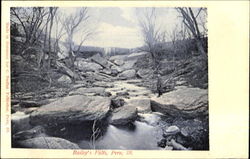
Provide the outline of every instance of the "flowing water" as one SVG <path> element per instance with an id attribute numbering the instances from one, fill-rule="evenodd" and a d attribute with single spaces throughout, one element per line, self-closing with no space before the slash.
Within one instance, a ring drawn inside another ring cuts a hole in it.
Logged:
<path id="1" fill-rule="evenodd" d="M 161 149 L 161 148 L 157 146 L 157 142 L 162 138 L 162 125 L 167 125 L 161 119 L 161 115 L 160 115 L 156 113 L 151 113 L 147 114 L 141 114 L 139 115 L 141 119 L 140 121 L 135 121 L 134 124 L 134 129 L 131 130 L 127 128 L 122 128 L 111 125 L 108 126 L 107 131 L 104 136 L 103 136 L 96 140 L 95 144 L 95 148 L 98 149 L 114 149 L 127 150 L 131 149 L 136 150 L 157 150 Z M 82 148 L 93 148 L 93 145 L 88 141 L 84 140 L 78 143 L 78 145 Z"/>

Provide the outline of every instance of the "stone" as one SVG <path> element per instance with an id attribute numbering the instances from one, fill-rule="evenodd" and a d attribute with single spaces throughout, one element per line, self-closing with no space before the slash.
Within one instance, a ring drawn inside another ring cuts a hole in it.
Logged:
<path id="1" fill-rule="evenodd" d="M 111 99 L 111 105 L 113 109 L 117 108 L 122 107 L 125 103 L 124 99 L 120 98 L 114 98 L 116 99 Z"/>
<path id="2" fill-rule="evenodd" d="M 61 70 L 59 71 L 69 76 L 70 77 L 76 77 L 76 76 L 73 71 L 70 71 L 72 70 L 68 68 L 65 64 L 58 61 L 56 61 L 56 63 L 57 67 Z"/>
<path id="3" fill-rule="evenodd" d="M 118 92 L 117 91 L 116 96 L 128 96 L 129 94 L 129 93 L 125 91 L 123 92 Z"/>
<path id="4" fill-rule="evenodd" d="M 115 108 L 113 112 L 112 113 L 111 119 L 110 120 L 110 124 L 115 125 L 125 125 L 130 123 L 134 121 L 137 117 L 137 111 L 135 107 L 127 105 L 122 106 L 124 107 L 120 107 L 116 109 Z"/>
<path id="5" fill-rule="evenodd" d="M 91 61 L 92 61 L 100 65 L 104 68 L 107 68 L 108 64 L 107 60 L 104 58 L 99 55 L 101 54 L 95 54 L 94 56 L 90 57 Z"/>
<path id="6" fill-rule="evenodd" d="M 41 126 L 37 126 L 33 127 L 34 128 L 28 130 L 20 131 L 19 132 L 14 134 L 13 137 L 14 140 L 24 140 L 40 136 L 41 134 L 45 133 L 45 129 Z"/>
<path id="7" fill-rule="evenodd" d="M 137 108 L 139 114 L 140 113 L 147 113 L 152 112 L 151 107 L 150 99 L 148 98 L 140 98 L 136 99 L 130 99 L 125 101 L 128 103 L 128 104 L 133 106 Z"/>
<path id="8" fill-rule="evenodd" d="M 134 52 L 136 53 L 131 53 L 131 54 L 127 56 L 127 60 L 133 59 L 131 60 L 142 58 L 144 57 L 149 53 L 145 52 Z"/>
<path id="9" fill-rule="evenodd" d="M 79 60 L 80 61 L 76 61 L 75 64 L 75 65 L 79 70 L 87 72 L 88 71 L 93 71 L 93 72 L 101 70 L 103 67 L 100 65 L 96 63 L 92 62 L 90 62 Z"/>
<path id="10" fill-rule="evenodd" d="M 133 69 L 128 70 L 124 71 L 117 76 L 121 79 L 130 79 L 135 77 L 135 75 L 136 71 Z"/>
<path id="11" fill-rule="evenodd" d="M 35 137 L 37 138 L 33 138 L 21 141 L 18 142 L 19 147 L 26 148 L 34 148 L 51 149 L 80 149 L 78 145 L 67 140 L 61 138 L 55 137 Z"/>
<path id="12" fill-rule="evenodd" d="M 113 63 L 119 66 L 123 65 L 124 63 L 125 62 L 121 59 L 117 59 L 113 61 Z"/>
<path id="13" fill-rule="evenodd" d="M 167 115 L 169 115 L 173 117 L 194 118 L 200 116 L 206 116 L 208 113 L 208 93 L 207 89 L 194 88 L 190 87 L 183 86 L 174 87 L 176 88 L 176 90 L 166 93 L 165 93 L 159 97 L 155 97 L 151 99 L 151 106 L 153 111 L 157 111 Z"/>
<path id="14" fill-rule="evenodd" d="M 166 132 L 163 132 L 167 135 L 174 135 L 180 132 L 180 129 L 176 126 L 174 125 L 169 127 L 164 131 Z"/>
<path id="15" fill-rule="evenodd" d="M 144 78 L 144 79 L 148 78 L 152 78 L 153 74 L 153 70 L 151 69 L 141 68 L 143 69 L 139 69 L 137 72 L 137 76 L 141 77 L 139 78 Z"/>
<path id="16" fill-rule="evenodd" d="M 108 114 L 111 102 L 109 98 L 105 97 L 95 96 L 94 97 L 90 96 L 77 95 L 73 96 L 69 96 L 58 99 L 58 100 L 47 105 L 42 106 L 38 109 L 30 114 L 30 123 L 33 125 L 43 125 L 54 124 L 52 125 L 61 124 L 75 124 L 86 121 L 100 120 L 104 119 L 107 115 Z"/>
<path id="17" fill-rule="evenodd" d="M 72 83 L 72 81 L 70 77 L 65 75 L 63 75 L 57 80 L 59 83 L 68 84 Z"/>

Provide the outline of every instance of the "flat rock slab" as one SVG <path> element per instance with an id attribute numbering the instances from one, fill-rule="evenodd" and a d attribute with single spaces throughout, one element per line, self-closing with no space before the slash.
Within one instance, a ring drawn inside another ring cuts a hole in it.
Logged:
<path id="1" fill-rule="evenodd" d="M 36 110 L 37 111 L 32 112 L 30 117 L 32 125 L 37 125 L 42 124 L 40 125 L 49 124 L 76 124 L 80 122 L 97 120 L 101 120 L 106 117 L 106 116 L 109 111 L 111 101 L 109 98 L 97 96 L 93 97 L 89 96 L 76 95 L 74 96 L 70 96 L 62 98 L 54 102 L 47 105 L 45 105 Z"/>
<path id="2" fill-rule="evenodd" d="M 152 111 L 151 109 L 151 105 L 150 100 L 149 98 L 134 98 L 126 100 L 127 103 L 132 106 L 137 108 L 139 114 L 140 113 L 148 113 Z"/>
<path id="3" fill-rule="evenodd" d="M 26 139 L 28 140 L 19 141 L 18 144 L 20 147 L 27 148 L 36 148 L 53 149 L 80 149 L 78 145 L 67 140 L 61 138 L 55 137 L 35 137 L 37 138 Z"/>
<path id="4" fill-rule="evenodd" d="M 131 122 L 135 121 L 135 120 L 137 116 L 137 112 L 136 107 L 130 106 L 131 105 L 126 105 L 121 107 L 120 107 L 114 110 L 112 114 L 112 116 L 110 120 L 110 123 L 114 125 L 125 125 Z"/>
<path id="5" fill-rule="evenodd" d="M 160 98 L 156 97 L 152 98 L 151 102 L 151 106 L 154 111 L 156 111 L 176 117 L 180 116 L 190 118 L 194 118 L 198 116 L 208 115 L 208 93 L 207 89 L 193 88 L 191 88 L 183 86 L 178 86 L 176 90 L 166 93 L 164 93 Z"/>

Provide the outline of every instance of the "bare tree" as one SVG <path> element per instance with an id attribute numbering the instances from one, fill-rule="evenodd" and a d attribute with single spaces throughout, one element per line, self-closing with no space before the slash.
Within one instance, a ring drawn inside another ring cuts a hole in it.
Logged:
<path id="1" fill-rule="evenodd" d="M 143 17 L 141 17 L 139 18 L 139 22 L 144 41 L 146 47 L 144 51 L 145 51 L 149 52 L 152 58 L 153 64 L 154 73 L 153 74 L 153 78 L 156 78 L 157 82 L 156 83 L 157 91 L 160 97 L 161 93 L 162 95 L 161 81 L 159 72 L 160 66 L 160 59 L 162 54 L 162 50 L 160 48 L 160 44 L 165 41 L 166 32 L 165 34 L 165 32 L 161 30 L 161 26 L 157 24 L 156 8 L 151 8 L 149 9 L 148 9 L 143 13 Z"/>
<path id="2" fill-rule="evenodd" d="M 85 8 L 81 8 L 79 11 L 74 14 L 71 14 L 63 20 L 65 21 L 63 22 L 67 37 L 67 42 L 69 49 L 69 57 L 71 62 L 70 66 L 74 73 L 75 73 L 75 68 L 74 63 L 76 54 L 75 56 L 74 52 L 74 34 L 79 31 L 81 30 L 80 36 L 81 34 L 81 40 L 80 45 L 78 48 L 77 52 L 79 51 L 82 45 L 87 38 L 89 38 L 92 33 L 91 34 L 91 30 L 89 30 L 87 20 L 89 19 L 88 10 L 86 7 Z M 75 77 L 71 77 L 74 83 L 75 80 Z"/>
<path id="3" fill-rule="evenodd" d="M 33 45 L 38 41 L 44 27 L 45 26 L 43 22 L 47 17 L 48 15 L 48 11 L 43 7 L 33 7 L 29 8 L 17 7 L 11 7 L 10 12 L 12 17 L 11 20 L 12 23 L 16 23 L 20 24 L 22 29 L 25 36 L 25 46 L 31 46 Z"/>
<path id="4" fill-rule="evenodd" d="M 86 22 L 89 17 L 88 15 L 88 11 L 86 7 L 85 8 L 81 8 L 79 11 L 74 14 L 72 14 L 65 18 L 64 23 L 64 27 L 66 31 L 67 37 L 67 41 L 69 49 L 69 55 L 72 60 L 74 55 L 73 52 L 74 45 L 73 38 L 74 40 L 74 35 L 78 30 L 79 32 L 79 26 L 85 22 Z"/>
<path id="5" fill-rule="evenodd" d="M 179 7 L 175 9 L 182 15 L 183 21 L 183 22 L 188 29 L 192 34 L 194 38 L 196 41 L 197 47 L 199 52 L 205 57 L 207 57 L 207 55 L 204 49 L 204 47 L 202 43 L 202 35 L 199 28 L 198 24 L 197 19 L 200 14 L 205 11 L 204 8 L 199 8 L 197 13 L 195 16 L 193 11 L 189 6 L 188 8 L 184 7 L 184 8 Z"/>

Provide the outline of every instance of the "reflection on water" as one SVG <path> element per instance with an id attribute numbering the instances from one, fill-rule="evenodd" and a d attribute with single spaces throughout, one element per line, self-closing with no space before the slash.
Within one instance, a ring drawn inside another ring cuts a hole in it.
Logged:
<path id="1" fill-rule="evenodd" d="M 106 133 L 103 137 L 98 139 L 95 145 L 97 150 L 98 149 L 127 149 L 125 150 L 131 149 L 136 150 L 134 149 L 141 150 L 149 150 L 156 149 L 154 150 L 160 149 L 157 145 L 157 140 L 158 142 L 162 134 L 162 130 L 158 127 L 151 126 L 144 122 L 135 121 L 134 123 L 135 125 L 135 129 L 133 130 L 118 128 L 112 125 L 109 125 Z M 81 143 L 78 143 L 81 148 L 92 148 L 87 146 L 89 145 L 89 142 L 85 141 L 81 141 Z"/>

